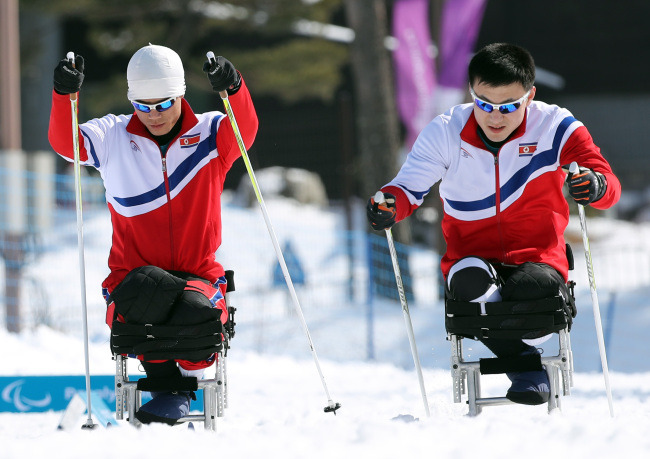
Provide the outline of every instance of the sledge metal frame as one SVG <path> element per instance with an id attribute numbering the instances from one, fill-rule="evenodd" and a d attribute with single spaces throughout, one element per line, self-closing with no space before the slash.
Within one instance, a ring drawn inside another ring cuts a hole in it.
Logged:
<path id="1" fill-rule="evenodd" d="M 228 387 L 226 357 L 230 344 L 231 337 L 228 330 L 224 327 L 223 334 L 224 338 L 222 348 L 215 354 L 214 377 L 210 379 L 201 379 L 197 381 L 198 390 L 203 391 L 203 411 L 198 414 L 190 414 L 179 419 L 177 423 L 193 422 L 203 422 L 205 430 L 217 431 L 217 417 L 224 417 L 224 411 L 228 406 L 227 385 Z M 119 354 L 114 354 L 113 357 L 116 363 L 115 386 L 116 420 L 123 420 L 125 411 L 128 415 L 128 423 L 138 427 L 143 424 L 134 416 L 142 405 L 142 390 L 138 389 L 138 379 L 130 380 L 128 370 L 128 358 Z M 234 313 L 236 309 L 231 304 L 232 293 L 235 291 L 233 273 L 232 271 L 225 271 L 228 279 L 228 286 L 225 295 L 226 307 L 234 328 Z"/>
<path id="2" fill-rule="evenodd" d="M 481 384 L 480 359 L 476 361 L 469 361 L 464 359 L 462 337 L 452 334 L 448 334 L 448 338 L 451 342 L 451 367 L 453 399 L 455 403 L 462 403 L 463 395 L 467 394 L 467 403 L 469 407 L 468 415 L 473 417 L 481 413 L 482 407 L 515 404 L 505 397 L 481 397 Z M 548 413 L 556 409 L 561 409 L 561 394 L 566 396 L 570 395 L 570 389 L 573 385 L 573 357 L 570 342 L 570 337 L 567 328 L 558 332 L 559 349 L 557 355 L 545 357 L 541 356 L 541 361 L 545 368 L 549 378 L 550 386 L 550 394 L 548 404 Z"/>
<path id="3" fill-rule="evenodd" d="M 228 406 L 226 360 L 225 353 L 223 349 L 216 354 L 215 375 L 213 379 L 202 379 L 197 381 L 198 389 L 203 391 L 203 412 L 194 415 L 190 414 L 178 420 L 179 423 L 194 421 L 203 422 L 206 430 L 216 431 L 216 417 L 224 417 L 224 411 Z M 128 367 L 128 359 L 121 355 L 115 355 L 116 367 L 115 385 L 116 405 L 116 420 L 123 420 L 125 411 L 128 415 L 128 420 L 131 425 L 137 426 L 142 425 L 135 416 L 142 404 L 142 391 L 137 388 L 138 380 L 129 380 Z"/>

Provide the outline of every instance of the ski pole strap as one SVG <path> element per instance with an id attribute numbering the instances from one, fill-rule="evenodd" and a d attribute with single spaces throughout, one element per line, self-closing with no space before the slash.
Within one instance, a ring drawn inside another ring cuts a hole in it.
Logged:
<path id="1" fill-rule="evenodd" d="M 115 320 L 111 330 L 111 351 L 116 354 L 123 354 L 142 355 L 145 360 L 156 360 L 179 359 L 198 361 L 207 359 L 213 354 L 222 350 L 224 344 L 223 335 L 223 326 L 219 319 L 195 325 L 144 325 L 124 323 Z"/>
<path id="2" fill-rule="evenodd" d="M 512 372 L 537 371 L 543 370 L 540 353 L 530 355 L 510 357 L 490 358 L 483 358 L 479 359 L 479 369 L 481 374 L 500 374 Z"/>
<path id="3" fill-rule="evenodd" d="M 160 392 L 165 391 L 198 391 L 198 381 L 196 377 L 159 378 L 145 377 L 147 378 L 142 378 L 137 381 L 137 390 L 146 391 L 156 391 Z"/>
<path id="4" fill-rule="evenodd" d="M 112 336 L 116 338 L 123 336 L 143 337 L 149 339 L 179 338 L 183 339 L 195 337 L 219 335 L 223 330 L 223 325 L 218 319 L 212 321 L 194 325 L 155 325 L 147 324 L 143 325 L 114 321 Z"/>
<path id="5" fill-rule="evenodd" d="M 482 338 L 511 339 L 532 338 L 559 331 L 568 327 L 569 321 L 566 313 L 564 300 L 560 295 L 538 300 L 506 301 L 496 302 L 470 302 L 447 299 L 445 303 L 446 314 L 445 325 L 448 333 L 465 337 L 484 339 Z"/>

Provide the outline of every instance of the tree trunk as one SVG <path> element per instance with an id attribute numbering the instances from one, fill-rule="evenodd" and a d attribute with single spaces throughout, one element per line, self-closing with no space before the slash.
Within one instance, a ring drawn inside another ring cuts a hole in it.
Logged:
<path id="1" fill-rule="evenodd" d="M 400 166 L 398 156 L 401 145 L 390 58 L 384 42 L 387 35 L 387 24 L 386 5 L 383 0 L 345 0 L 345 10 L 349 26 L 355 31 L 355 39 L 351 46 L 351 54 L 352 68 L 355 86 L 356 120 L 360 153 L 358 169 L 363 197 L 369 197 L 394 177 Z M 394 226 L 395 238 L 405 243 L 409 241 L 409 230 L 407 222 Z"/>

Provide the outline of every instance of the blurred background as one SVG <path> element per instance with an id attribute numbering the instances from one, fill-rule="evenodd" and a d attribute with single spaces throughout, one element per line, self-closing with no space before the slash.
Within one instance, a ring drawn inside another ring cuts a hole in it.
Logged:
<path id="1" fill-rule="evenodd" d="M 196 113 L 223 109 L 201 69 L 208 50 L 229 58 L 242 74 L 250 88 L 260 121 L 259 134 L 249 154 L 266 198 L 290 200 L 272 215 L 308 304 L 359 307 L 370 320 L 378 300 L 397 307 L 393 273 L 383 237 L 369 234 L 364 214 L 365 199 L 394 176 L 417 134 L 428 121 L 451 106 L 467 101 L 466 67 L 473 52 L 488 43 L 504 41 L 527 47 L 537 63 L 537 99 L 566 107 L 585 124 L 623 184 L 622 202 L 608 212 L 589 212 L 589 216 L 641 226 L 650 220 L 650 161 L 645 150 L 650 143 L 648 124 L 650 54 L 649 1 L 631 0 L 623 3 L 604 0 L 545 1 L 519 0 L 139 0 L 0 0 L 0 258 L 0 323 L 12 333 L 43 324 L 63 330 L 77 330 L 78 309 L 77 273 L 56 270 L 61 249 L 76 250 L 76 233 L 71 165 L 53 153 L 47 140 L 53 69 L 69 50 L 85 57 L 85 79 L 80 95 L 79 120 L 133 112 L 126 95 L 126 66 L 134 51 L 149 43 L 167 46 L 178 52 L 185 65 L 188 100 Z M 414 216 L 394 228 L 410 300 L 414 307 L 439 307 L 438 261 L 444 247 L 439 230 L 439 198 L 435 188 Z M 242 282 L 252 309 L 263 305 L 268 288 L 282 286 L 273 276 L 273 255 L 266 267 L 250 260 L 238 270 L 248 274 Z M 242 160 L 235 163 L 226 180 L 225 213 L 257 207 Z M 101 180 L 92 168 L 84 168 L 84 213 L 89 225 L 109 225 Z M 88 240 L 90 253 L 96 247 L 100 255 L 89 263 L 100 268 L 100 276 L 88 284 L 92 322 L 101 325 L 103 308 L 98 285 L 105 274 L 110 230 L 104 238 Z M 634 254 L 634 288 L 650 285 L 648 245 L 631 237 L 617 254 Z M 325 285 L 319 271 L 338 254 L 346 261 L 336 268 L 336 282 Z M 335 233 L 332 251 L 317 260 L 308 252 Z M 291 219 L 300 216 L 327 223 L 305 229 Z M 581 264 L 579 229 L 567 235 Z M 295 230 L 312 237 L 300 253 Z M 273 252 L 269 238 L 262 231 L 259 251 Z M 372 333 L 369 329 L 363 353 L 372 357 Z M 230 266 L 245 262 L 229 256 L 225 236 L 223 250 Z M 606 276 L 615 290 L 622 272 Z M 344 293 L 332 301 L 331 289 Z"/>

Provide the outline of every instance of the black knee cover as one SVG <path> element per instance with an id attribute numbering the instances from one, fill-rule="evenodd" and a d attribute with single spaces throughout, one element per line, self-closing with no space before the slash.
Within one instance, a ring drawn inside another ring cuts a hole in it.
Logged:
<path id="1" fill-rule="evenodd" d="M 477 257 L 465 257 L 454 264 L 451 268 L 446 286 L 447 296 L 455 300 L 462 301 L 472 301 L 482 296 L 494 285 L 499 285 L 499 280 L 493 267 L 484 259 Z"/>

